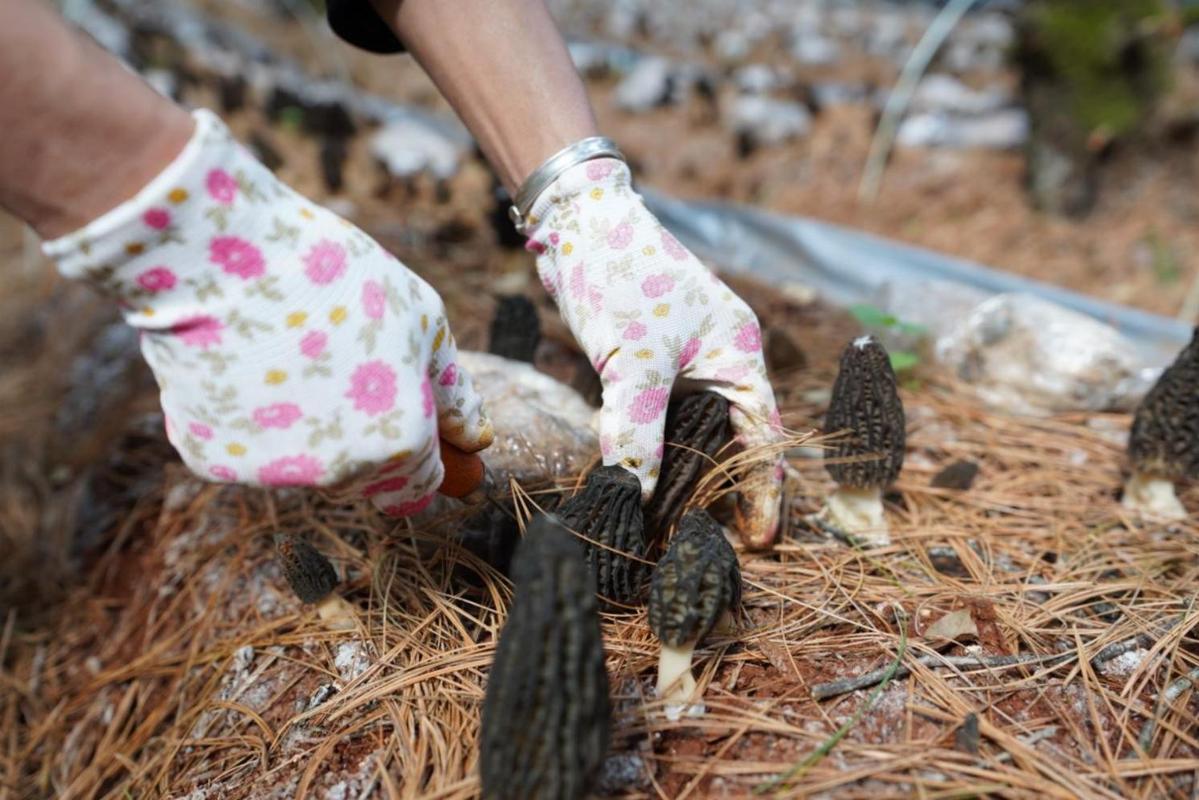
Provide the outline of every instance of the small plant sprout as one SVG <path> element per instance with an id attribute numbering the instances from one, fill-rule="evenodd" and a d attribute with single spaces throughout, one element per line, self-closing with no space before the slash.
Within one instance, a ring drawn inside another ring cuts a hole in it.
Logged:
<path id="1" fill-rule="evenodd" d="M 897 391 L 895 375 L 885 348 L 871 336 L 863 336 L 852 341 L 843 351 L 825 422 L 827 433 L 846 432 L 825 453 L 825 468 L 839 486 L 828 499 L 820 516 L 822 520 L 846 535 L 868 546 L 887 546 L 891 541 L 882 503 L 882 492 L 900 474 L 905 454 L 905 414 Z"/>
<path id="2" fill-rule="evenodd" d="M 1130 434 L 1128 452 L 1133 472 L 1124 488 L 1122 506 L 1151 520 L 1164 522 L 1184 520 L 1188 514 L 1174 491 L 1176 481 L 1199 478 L 1199 328 L 1195 329 L 1192 340 L 1162 374 L 1137 408 Z"/>
<path id="3" fill-rule="evenodd" d="M 684 514 L 667 551 L 655 568 L 651 585 L 648 615 L 650 627 L 661 642 L 657 686 L 658 695 L 667 701 L 667 715 L 676 716 L 690 703 L 695 693 L 696 685 L 691 669 L 694 649 L 722 619 L 740 604 L 741 578 L 737 556 L 723 534 L 720 526 L 704 509 L 692 509 Z"/>
<path id="4" fill-rule="evenodd" d="M 278 532 L 273 536 L 276 550 L 287 580 L 294 592 L 303 603 L 316 605 L 319 617 L 332 627 L 339 629 L 353 627 L 354 614 L 348 603 L 333 591 L 339 582 L 335 569 L 325 556 L 310 544 L 290 533 Z"/>
<path id="5" fill-rule="evenodd" d="M 556 513 L 563 524 L 586 540 L 584 544 L 587 564 L 593 573 L 596 590 L 605 600 L 624 605 L 642 602 L 649 567 L 644 561 L 648 549 L 645 535 L 640 482 L 632 473 L 617 465 L 596 468 L 588 476 L 584 488 L 562 504 Z"/>
<path id="6" fill-rule="evenodd" d="M 610 705 L 597 602 L 581 544 L 555 517 L 540 514 L 532 522 L 513 559 L 514 595 L 488 677 L 482 713 L 480 765 L 483 797 L 487 800 L 581 800 L 590 792 L 609 745 Z"/>

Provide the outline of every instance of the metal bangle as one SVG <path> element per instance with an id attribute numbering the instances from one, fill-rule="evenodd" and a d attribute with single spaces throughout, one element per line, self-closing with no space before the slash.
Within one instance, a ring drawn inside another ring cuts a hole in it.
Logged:
<path id="1" fill-rule="evenodd" d="M 584 162 L 599 158 L 614 158 L 625 162 L 625 158 L 615 143 L 610 138 L 597 136 L 586 138 L 567 146 L 550 157 L 529 175 L 518 190 L 508 213 L 518 232 L 523 232 L 528 225 L 528 215 L 536 200 L 549 185 L 568 169 Z"/>

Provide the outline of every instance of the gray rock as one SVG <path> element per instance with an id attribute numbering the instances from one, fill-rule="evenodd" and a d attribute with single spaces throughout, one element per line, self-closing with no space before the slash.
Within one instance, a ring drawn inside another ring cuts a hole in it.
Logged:
<path id="1" fill-rule="evenodd" d="M 912 115 L 902 122 L 896 136 L 896 143 L 902 147 L 943 147 L 957 149 L 979 148 L 984 149 L 1011 149 L 1021 147 L 1029 138 L 1029 121 L 1027 113 L 1021 109 L 1003 109 L 975 117 L 957 117 L 942 113 L 924 113 Z"/>
<path id="2" fill-rule="evenodd" d="M 673 92 L 673 82 L 672 67 L 669 61 L 660 57 L 647 57 L 639 61 L 633 69 L 617 86 L 614 95 L 617 106 L 625 111 L 642 112 L 667 104 L 671 101 Z"/>
<path id="3" fill-rule="evenodd" d="M 1012 98 L 1008 92 L 997 86 L 982 90 L 972 89 L 956 78 L 945 74 L 932 74 L 923 79 L 918 86 L 913 96 L 911 106 L 913 111 L 965 115 L 979 115 L 997 111 L 1011 104 Z"/>
<path id="4" fill-rule="evenodd" d="M 739 91 L 748 94 L 765 94 L 788 85 L 791 81 L 790 76 L 785 76 L 777 69 L 769 65 L 761 63 L 753 63 L 744 66 L 735 71 L 732 77 L 734 83 Z"/>
<path id="5" fill-rule="evenodd" d="M 439 180 L 445 180 L 456 174 L 466 151 L 460 142 L 415 117 L 404 117 L 390 121 L 371 135 L 368 146 L 371 154 L 386 170 L 391 177 L 406 180 L 427 171 Z"/>
<path id="6" fill-rule="evenodd" d="M 727 124 L 738 135 L 745 138 L 754 146 L 765 146 L 776 145 L 805 135 L 810 131 L 812 122 L 811 114 L 805 106 L 797 102 L 781 100 L 766 97 L 749 95 L 737 98 L 732 104 L 728 114 Z"/>
<path id="7" fill-rule="evenodd" d="M 869 99 L 869 93 L 867 87 L 862 84 L 830 82 L 812 85 L 810 88 L 811 98 L 819 108 L 840 105 L 852 105 L 866 103 Z"/>
<path id="8" fill-rule="evenodd" d="M 790 48 L 790 52 L 798 63 L 808 66 L 825 66 L 837 63 L 841 55 L 841 46 L 836 40 L 813 30 L 799 30 L 793 36 Z"/>

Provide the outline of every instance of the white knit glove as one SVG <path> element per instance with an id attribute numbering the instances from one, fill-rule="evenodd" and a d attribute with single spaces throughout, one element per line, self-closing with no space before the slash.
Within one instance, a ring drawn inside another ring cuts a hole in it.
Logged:
<path id="1" fill-rule="evenodd" d="M 762 355 L 759 324 L 752 310 L 665 229 L 633 190 L 627 165 L 617 159 L 594 159 L 567 170 L 539 196 L 530 212 L 529 249 L 536 253 L 538 270 L 547 291 L 556 299 L 561 315 L 596 368 L 603 383 L 603 408 L 599 421 L 604 464 L 620 464 L 640 477 L 645 500 L 653 494 L 662 458 L 666 407 L 677 379 L 687 379 L 690 389 L 715 391 L 731 401 L 730 423 L 742 447 L 776 443 L 780 437 L 778 413 Z M 741 534 L 750 546 L 768 546 L 776 535 L 782 478 L 781 460 L 768 457 L 741 483 Z"/>
<path id="2" fill-rule="evenodd" d="M 471 453 L 489 445 L 493 433 L 468 375 L 458 365 L 442 302 L 432 288 L 356 227 L 284 186 L 232 138 L 226 127 L 210 112 L 196 111 L 196 132 L 178 158 L 133 198 L 78 231 L 43 245 L 65 276 L 86 278 L 118 298 L 127 322 L 142 331 L 141 348 L 159 384 L 168 437 L 189 467 L 204 478 L 269 486 L 322 486 L 367 495 L 393 516 L 413 513 L 428 503 L 442 481 L 438 436 Z"/>

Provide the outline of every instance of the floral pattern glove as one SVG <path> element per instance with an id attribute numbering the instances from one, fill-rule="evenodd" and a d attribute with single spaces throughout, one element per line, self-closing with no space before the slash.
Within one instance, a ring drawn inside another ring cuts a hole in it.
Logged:
<path id="1" fill-rule="evenodd" d="M 731 426 L 743 448 L 775 443 L 780 439 L 779 417 L 762 355 L 759 323 L 751 309 L 664 228 L 633 190 L 627 165 L 617 159 L 595 159 L 569 169 L 542 193 L 531 210 L 529 249 L 536 253 L 539 274 L 548 292 L 555 298 L 562 316 L 598 372 L 603 383 L 603 407 L 600 417 L 601 450 L 605 464 L 620 464 L 639 476 L 645 500 L 653 494 L 663 454 L 666 408 L 676 382 L 684 378 L 692 389 L 711 389 L 731 401 Z M 740 487 L 741 535 L 750 546 L 769 546 L 777 533 L 782 475 L 781 459 L 765 457 L 745 478 Z"/>
<path id="2" fill-rule="evenodd" d="M 141 349 L 159 384 L 169 439 L 193 472 L 210 479 L 268 486 L 322 486 L 370 496 L 380 508 L 398 517 L 416 512 L 431 500 L 443 478 L 438 436 L 471 453 L 489 445 L 492 432 L 470 378 L 458 365 L 442 302 L 432 288 L 356 227 L 290 190 L 239 145 L 213 113 L 195 111 L 195 133 L 181 154 L 135 197 L 80 230 L 43 245 L 65 276 L 88 279 L 118 299 L 127 322 L 141 330 Z"/>

